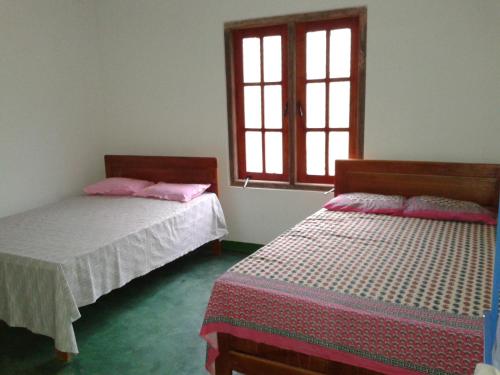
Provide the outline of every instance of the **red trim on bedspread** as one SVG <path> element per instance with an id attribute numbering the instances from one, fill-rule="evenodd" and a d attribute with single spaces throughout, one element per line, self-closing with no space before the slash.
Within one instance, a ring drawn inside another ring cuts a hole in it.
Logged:
<path id="1" fill-rule="evenodd" d="M 207 356 L 207 369 L 212 370 L 217 353 L 215 333 L 220 332 L 266 344 L 389 374 L 473 374 L 475 364 L 482 360 L 483 344 L 482 318 L 441 312 L 388 303 L 284 282 L 228 272 L 218 279 L 214 287 L 200 334 L 209 342 L 209 352 Z"/>

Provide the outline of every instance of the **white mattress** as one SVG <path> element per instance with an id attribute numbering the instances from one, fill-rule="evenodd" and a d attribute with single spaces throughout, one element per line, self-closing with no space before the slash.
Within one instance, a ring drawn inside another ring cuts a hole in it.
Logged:
<path id="1" fill-rule="evenodd" d="M 78 353 L 72 322 L 80 317 L 78 307 L 93 303 L 101 296 L 139 276 L 143 275 L 211 241 L 224 237 L 228 233 L 222 209 L 216 195 L 209 192 L 187 203 L 139 198 L 80 196 L 54 204 L 0 219 L 0 319 L 12 326 L 19 326 L 54 338 L 56 349 L 66 352 Z"/>

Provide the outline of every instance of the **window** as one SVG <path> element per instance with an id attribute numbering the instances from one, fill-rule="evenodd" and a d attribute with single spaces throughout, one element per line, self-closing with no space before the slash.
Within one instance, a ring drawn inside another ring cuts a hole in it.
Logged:
<path id="1" fill-rule="evenodd" d="M 334 183 L 335 171 L 335 159 L 362 158 L 363 144 L 364 75 L 365 68 L 366 7 L 342 10 L 231 23 L 225 25 L 227 82 L 228 86 L 228 105 L 232 185 L 241 185 L 248 178 L 251 186 L 259 186 L 297 188 L 323 188 Z"/>
<path id="2" fill-rule="evenodd" d="M 249 176 L 254 180 L 288 181 L 289 176 L 288 155 L 288 126 L 286 105 L 288 92 L 286 43 L 287 39 L 287 30 L 286 26 L 265 27 L 245 30 L 238 30 L 233 33 L 234 41 L 234 60 L 236 116 L 239 179 Z"/>

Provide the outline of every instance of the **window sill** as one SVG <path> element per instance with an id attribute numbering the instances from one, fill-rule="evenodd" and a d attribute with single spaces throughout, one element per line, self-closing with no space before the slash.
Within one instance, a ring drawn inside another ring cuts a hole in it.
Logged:
<path id="1" fill-rule="evenodd" d="M 293 190 L 314 191 L 327 192 L 334 188 L 334 185 L 324 184 L 300 183 L 281 182 L 273 181 L 254 180 L 250 180 L 246 187 L 249 188 L 280 189 Z M 245 180 L 238 180 L 240 179 L 231 181 L 231 187 L 244 187 Z"/>

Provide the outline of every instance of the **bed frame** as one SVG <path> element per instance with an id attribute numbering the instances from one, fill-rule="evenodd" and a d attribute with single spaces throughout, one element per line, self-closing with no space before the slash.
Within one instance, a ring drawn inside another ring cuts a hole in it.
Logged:
<path id="1" fill-rule="evenodd" d="M 159 156 L 113 155 L 104 155 L 106 177 L 123 177 L 141 179 L 156 182 L 191 183 L 203 183 L 212 185 L 206 190 L 219 195 L 217 159 L 214 157 L 181 157 Z M 216 240 L 211 242 L 212 252 L 216 255 L 220 255 L 222 250 L 220 241 Z M 56 351 L 56 357 L 63 362 L 68 362 L 71 358 L 71 353 Z"/>
<path id="2" fill-rule="evenodd" d="M 112 155 L 105 155 L 105 165 L 106 177 L 125 177 L 146 180 L 156 182 L 187 183 L 198 183 L 211 184 L 207 191 L 212 192 L 219 196 L 217 159 L 213 157 L 181 157 L 159 156 Z M 221 255 L 221 246 L 220 241 L 213 241 L 211 245 L 214 255 Z"/>
<path id="3" fill-rule="evenodd" d="M 218 178 L 217 159 L 213 157 L 181 157 L 159 156 L 111 155 L 105 155 L 105 161 L 106 177 L 124 177 L 148 180 L 155 182 L 194 183 L 207 183 L 212 184 L 207 191 L 219 194 L 218 183 Z"/>
<path id="4" fill-rule="evenodd" d="M 500 179 L 500 165 L 488 164 L 397 161 L 355 160 L 337 160 L 336 165 L 336 174 L 335 195 L 352 192 L 363 192 L 387 194 L 399 194 L 407 197 L 418 195 L 432 195 L 476 202 L 484 206 L 497 208 L 499 201 Z M 308 375 L 331 374 L 354 375 L 373 375 L 378 373 L 369 370 L 355 367 L 267 345 L 225 334 L 218 334 L 219 356 L 216 361 L 216 375 L 231 375 L 233 370 L 249 375 L 257 374 L 276 375 Z M 485 327 L 485 362 L 491 362 L 491 352 L 493 345 L 498 313 L 498 295 L 500 291 L 500 240 L 497 235 L 497 246 L 493 293 L 492 312 L 486 312 Z"/>

